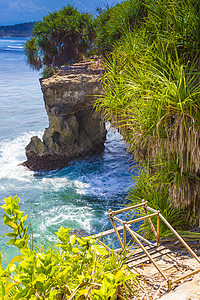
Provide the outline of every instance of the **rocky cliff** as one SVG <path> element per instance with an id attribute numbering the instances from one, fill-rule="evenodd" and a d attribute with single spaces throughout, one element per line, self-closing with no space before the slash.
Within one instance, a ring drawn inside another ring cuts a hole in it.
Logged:
<path id="1" fill-rule="evenodd" d="M 50 170 L 65 167 L 69 161 L 76 159 L 101 153 L 104 149 L 104 144 L 106 137 L 106 132 L 105 125 L 102 121 L 100 115 L 94 112 L 94 103 L 96 99 L 94 95 L 99 95 L 101 91 L 100 79 L 102 75 L 101 70 L 92 68 L 87 65 L 83 69 L 80 65 L 64 71 L 61 70 L 58 74 L 46 79 L 41 79 L 40 81 L 49 122 L 49 127 L 45 130 L 42 142 L 37 136 L 33 136 L 26 148 L 27 161 L 23 164 L 32 170 Z"/>

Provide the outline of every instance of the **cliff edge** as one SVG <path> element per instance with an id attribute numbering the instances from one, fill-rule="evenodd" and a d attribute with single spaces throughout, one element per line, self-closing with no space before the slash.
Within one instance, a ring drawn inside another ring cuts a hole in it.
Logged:
<path id="1" fill-rule="evenodd" d="M 101 94 L 101 85 L 100 80 L 103 70 L 85 64 L 76 64 L 69 68 L 62 67 L 58 74 L 46 79 L 41 79 L 40 82 L 49 121 L 49 127 L 45 129 L 42 141 L 36 136 L 32 137 L 30 142 L 26 147 L 27 162 L 22 163 L 31 170 L 37 171 L 42 170 L 51 170 L 64 167 L 72 160 L 101 153 L 104 149 L 104 144 L 106 137 L 106 133 L 105 124 L 103 123 L 100 115 L 94 112 L 94 103 L 96 99 L 95 95 Z"/>

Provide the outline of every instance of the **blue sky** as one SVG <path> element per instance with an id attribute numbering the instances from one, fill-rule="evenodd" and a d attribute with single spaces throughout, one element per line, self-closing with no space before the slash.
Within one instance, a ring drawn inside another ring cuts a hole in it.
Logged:
<path id="1" fill-rule="evenodd" d="M 113 5 L 120 1 L 112 0 L 65 0 L 67 1 L 61 0 L 0 0 L 0 25 L 10 25 L 20 23 L 22 22 L 37 21 L 50 12 L 52 12 L 60 9 L 64 6 L 69 5 L 67 4 L 73 5 L 77 8 L 82 11 L 86 11 L 91 13 L 95 13 L 96 7 L 101 6 L 103 7 L 106 4 Z"/>

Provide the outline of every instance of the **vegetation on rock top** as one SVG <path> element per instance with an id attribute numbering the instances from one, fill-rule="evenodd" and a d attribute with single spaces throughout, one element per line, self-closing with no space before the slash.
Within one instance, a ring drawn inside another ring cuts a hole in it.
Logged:
<path id="1" fill-rule="evenodd" d="M 50 13 L 42 19 L 44 20 L 36 23 L 33 29 L 33 37 L 26 42 L 25 49 L 28 64 L 33 68 L 39 70 L 45 66 L 60 66 L 67 63 L 71 63 L 76 60 L 82 55 L 84 55 L 91 46 L 92 39 L 94 32 L 93 23 L 93 19 L 91 15 L 87 13 L 82 13 L 73 7 L 69 5 L 62 9 L 53 13 Z"/>

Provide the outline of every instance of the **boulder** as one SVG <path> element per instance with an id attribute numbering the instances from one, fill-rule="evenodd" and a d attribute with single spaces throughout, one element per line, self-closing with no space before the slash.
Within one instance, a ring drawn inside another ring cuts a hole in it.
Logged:
<path id="1" fill-rule="evenodd" d="M 94 112 L 94 104 L 97 96 L 102 92 L 100 80 L 102 74 L 86 72 L 80 72 L 76 74 L 55 75 L 47 79 L 41 79 L 40 82 L 49 121 L 49 127 L 45 129 L 42 141 L 36 136 L 32 137 L 30 142 L 26 148 L 27 161 L 22 164 L 33 170 L 37 171 L 44 170 L 51 170 L 64 167 L 72 160 L 99 154 L 104 150 L 104 144 L 106 137 L 106 132 L 105 125 L 99 113 Z"/>

